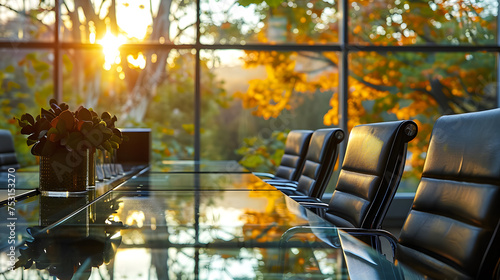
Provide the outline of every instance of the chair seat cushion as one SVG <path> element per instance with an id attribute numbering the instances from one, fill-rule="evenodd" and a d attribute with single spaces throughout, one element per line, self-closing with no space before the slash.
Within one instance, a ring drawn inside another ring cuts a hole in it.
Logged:
<path id="1" fill-rule="evenodd" d="M 398 260 L 404 265 L 408 264 L 413 269 L 428 276 L 429 278 L 434 279 L 444 280 L 448 279 L 459 280 L 466 280 L 473 279 L 457 269 L 432 257 L 428 255 L 405 246 L 399 244 L 398 249 Z"/>

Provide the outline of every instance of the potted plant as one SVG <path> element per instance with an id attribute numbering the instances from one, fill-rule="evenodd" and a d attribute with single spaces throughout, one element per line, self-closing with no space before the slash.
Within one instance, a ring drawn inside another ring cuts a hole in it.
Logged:
<path id="1" fill-rule="evenodd" d="M 87 184 L 88 157 L 89 153 L 93 155 L 96 149 L 102 149 L 110 151 L 118 148 L 122 140 L 121 132 L 114 125 L 117 117 L 110 117 L 109 113 L 104 113 L 100 116 L 94 111 L 81 106 L 73 112 L 66 103 L 58 103 L 53 98 L 49 102 L 50 110 L 42 108 L 40 114 L 36 118 L 27 113 L 16 119 L 21 129 L 21 134 L 28 135 L 27 145 L 32 146 L 31 153 L 36 156 L 40 156 L 40 188 L 41 192 L 48 191 L 81 192 L 86 190 Z M 108 126 L 112 122 L 114 127 Z"/>

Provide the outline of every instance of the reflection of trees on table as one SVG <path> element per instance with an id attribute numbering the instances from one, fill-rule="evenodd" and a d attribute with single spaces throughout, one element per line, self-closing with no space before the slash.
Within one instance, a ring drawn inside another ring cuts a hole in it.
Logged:
<path id="1" fill-rule="evenodd" d="M 203 191 L 198 198 L 193 192 L 156 191 L 145 197 L 130 195 L 120 197 L 121 203 L 115 218 L 124 222 L 127 228 L 122 231 L 123 240 L 117 255 L 124 253 L 128 250 L 136 250 L 138 258 L 148 259 L 140 264 L 144 269 L 132 269 L 131 277 L 139 273 L 149 273 L 158 279 L 178 279 L 199 277 L 199 279 L 213 279 L 226 277 L 237 279 L 242 277 L 259 279 L 260 275 L 276 277 L 280 274 L 279 245 L 281 235 L 289 228 L 307 222 L 302 218 L 298 217 L 288 211 L 283 196 L 277 191 L 264 191 L 259 193 L 235 191 L 231 192 Z M 310 246 L 305 245 L 302 240 L 293 244 L 301 244 L 298 255 L 291 259 L 285 271 L 296 271 L 299 264 L 303 267 L 303 273 L 312 273 L 322 275 L 318 265 L 319 260 L 315 259 Z M 241 201 L 248 194 L 256 201 L 261 200 L 260 204 L 250 208 L 229 203 L 227 198 Z M 115 271 L 115 275 L 124 272 Z"/>

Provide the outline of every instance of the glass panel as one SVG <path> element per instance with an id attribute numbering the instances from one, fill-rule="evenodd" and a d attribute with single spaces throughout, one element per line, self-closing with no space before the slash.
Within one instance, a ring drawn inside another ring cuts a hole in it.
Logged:
<path id="1" fill-rule="evenodd" d="M 111 41 L 116 44 L 150 42 L 164 44 L 191 44 L 195 42 L 196 34 L 195 28 L 196 18 L 196 2 L 189 0 L 159 1 L 130 1 L 126 0 L 108 1 L 99 0 L 81 1 L 64 1 L 62 8 L 63 33 L 62 37 L 64 41 L 75 42 L 104 44 Z"/>
<path id="2" fill-rule="evenodd" d="M 314 1 L 291 1 L 287 2 L 255 1 L 242 1 L 226 0 L 222 1 L 210 0 L 201 0 L 201 44 L 237 44 L 256 43 L 271 44 L 280 43 L 303 44 L 329 44 L 338 42 L 338 14 L 337 1 L 330 0 Z"/>
<path id="3" fill-rule="evenodd" d="M 350 11 L 349 26 L 350 42 L 358 44 L 391 45 L 437 44 L 442 45 L 473 45 L 496 44 L 496 38 L 498 7 L 498 1 L 486 1 L 482 0 L 476 1 L 444 1 L 440 0 L 424 1 L 410 1 L 402 0 L 388 1 L 384 0 L 366 1 L 351 0 L 349 7 Z"/>
<path id="4" fill-rule="evenodd" d="M 43 1 L 35 0 L 9 0 L 1 2 L 0 6 L 0 41 L 50 41 L 54 40 L 54 22 L 55 24 L 54 0 Z"/>
<path id="5" fill-rule="evenodd" d="M 152 129 L 153 143 L 152 151 L 154 160 L 171 159 L 193 159 L 194 119 L 194 57 L 189 50 L 181 50 L 161 51 L 157 50 L 118 52 L 113 55 L 101 51 L 77 50 L 69 50 L 63 54 L 64 68 L 63 78 L 64 84 L 63 101 L 68 103 L 71 108 L 81 105 L 95 110 L 99 113 L 106 111 L 118 118 L 117 127 L 147 127 Z"/>
<path id="6" fill-rule="evenodd" d="M 288 232 L 291 227 L 307 225 L 316 226 L 331 226 L 278 191 L 157 191 L 140 193 L 132 192 L 112 191 L 85 208 L 87 196 L 66 198 L 36 197 L 26 209 L 30 217 L 20 216 L 16 224 L 19 239 L 15 250 L 5 247 L 0 252 L 0 259 L 7 279 L 101 279 L 144 279 L 145 275 L 150 279 L 284 279 L 288 278 L 313 279 L 347 279 L 346 271 L 341 269 L 342 250 L 326 246 L 331 241 L 338 240 L 337 230 L 314 229 L 306 231 L 300 228 Z M 19 251 L 24 251 L 18 262 L 20 266 L 10 271 L 10 249 L 19 257 Z M 69 218 L 59 223 L 45 218 L 63 215 L 70 209 L 74 211 Z M 4 226 L 1 236 L 6 242 L 9 228 Z M 0 215 L 6 215 L 7 211 L 0 211 Z M 56 226 L 46 231 L 48 225 Z"/>
<path id="7" fill-rule="evenodd" d="M 497 99 L 496 90 L 496 67 L 497 59 L 495 54 L 478 52 L 474 53 L 392 53 L 359 52 L 350 54 L 350 72 L 349 83 L 350 87 L 348 107 L 350 129 L 357 124 L 402 119 L 414 119 L 419 127 L 418 137 L 409 143 L 407 169 L 404 175 L 407 180 L 403 180 L 398 191 L 405 192 L 414 191 L 421 174 L 429 139 L 433 124 L 438 117 L 444 114 L 460 113 L 495 108 Z"/>
<path id="8" fill-rule="evenodd" d="M 337 110 L 330 108 L 329 103 L 336 98 L 338 80 L 337 67 L 337 54 L 333 52 L 316 53 L 310 52 L 280 52 L 221 50 L 201 52 L 205 67 L 202 73 L 202 112 L 201 155 L 203 159 L 235 159 L 252 171 L 271 172 L 279 163 L 282 155 L 287 131 L 293 129 L 316 129 L 332 125 L 330 119 L 324 116 L 337 115 Z"/>
<path id="9" fill-rule="evenodd" d="M 17 158 L 22 166 L 32 165 L 36 163 L 36 158 L 30 152 L 31 147 L 28 147 L 26 143 L 27 136 L 20 134 L 21 129 L 13 118 L 14 116 L 20 118 L 24 113 L 28 113 L 35 117 L 40 113 L 40 107 L 48 105 L 48 100 L 54 96 L 53 89 L 53 53 L 42 50 L 22 49 L 23 50 L 0 49 L 0 84 L 0 104 L 1 102 L 0 118 L 5 121 L 0 122 L 0 129 L 7 129 L 13 134 L 15 147 Z"/>

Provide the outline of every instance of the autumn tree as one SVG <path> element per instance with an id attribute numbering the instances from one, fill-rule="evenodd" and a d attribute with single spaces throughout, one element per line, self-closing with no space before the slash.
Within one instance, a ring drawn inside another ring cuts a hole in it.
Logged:
<path id="1" fill-rule="evenodd" d="M 420 127 L 418 137 L 410 143 L 409 149 L 414 175 L 421 169 L 432 125 L 439 115 L 481 110 L 494 107 L 496 102 L 495 87 L 495 54 L 482 52 L 459 53 L 455 52 L 411 52 L 405 51 L 381 52 L 354 50 L 349 53 L 348 102 L 348 128 L 363 123 L 401 119 L 414 119 Z M 493 11 L 485 1 L 405 1 L 397 0 L 393 2 L 379 1 L 349 1 L 349 41 L 351 45 L 401 46 L 406 45 L 478 45 L 494 43 L 496 22 Z M 300 96 L 322 91 L 332 92 L 331 109 L 324 116 L 324 125 L 338 125 L 338 55 L 334 52 L 301 52 L 253 51 L 246 51 L 243 60 L 246 67 L 266 66 L 267 78 L 251 80 L 247 92 L 239 92 L 234 95 L 241 99 L 244 107 L 253 110 L 253 114 L 267 119 L 278 117 L 284 110 L 296 108 Z M 301 44 L 335 44 L 338 40 L 337 4 L 330 1 L 298 1 L 284 2 L 239 0 L 242 6 L 256 6 L 267 26 L 255 30 L 255 36 L 262 43 L 277 43 L 267 37 L 273 18 L 277 15 L 287 20 L 281 29 L 286 35 L 285 43 L 290 42 Z M 306 71 L 296 66 L 299 61 L 304 58 L 317 67 Z M 329 71 L 321 71 L 321 69 L 334 69 Z"/>

